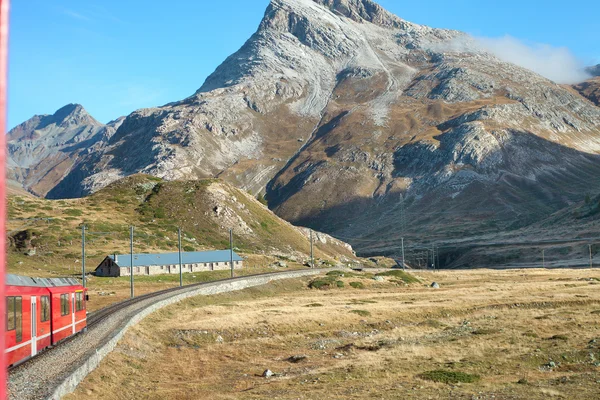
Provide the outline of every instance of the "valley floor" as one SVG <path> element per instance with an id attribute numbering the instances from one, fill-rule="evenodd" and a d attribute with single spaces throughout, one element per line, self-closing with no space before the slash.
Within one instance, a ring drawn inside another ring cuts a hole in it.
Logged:
<path id="1" fill-rule="evenodd" d="M 239 399 L 342 399 L 361 398 L 396 399 L 414 398 L 494 399 L 598 398 L 600 391 L 600 270 L 473 270 L 415 274 L 422 283 L 406 285 L 392 276 L 377 283 L 369 273 L 340 278 L 345 287 L 326 290 L 308 289 L 309 279 L 290 280 L 240 292 L 191 299 L 157 312 L 129 331 L 113 353 L 66 399 Z M 270 379 L 261 376 L 267 368 L 276 373 Z M 438 290 L 428 287 L 433 280 L 442 285 Z"/>

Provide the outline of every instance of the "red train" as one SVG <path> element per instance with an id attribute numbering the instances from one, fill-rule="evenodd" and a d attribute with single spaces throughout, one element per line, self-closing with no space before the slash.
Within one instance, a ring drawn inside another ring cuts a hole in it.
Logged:
<path id="1" fill-rule="evenodd" d="M 33 278 L 6 274 L 6 313 L 5 354 L 7 366 L 15 365 L 34 356 L 44 349 L 54 345 L 63 340 L 85 329 L 87 325 L 86 312 L 87 290 L 77 280 L 69 278 Z"/>

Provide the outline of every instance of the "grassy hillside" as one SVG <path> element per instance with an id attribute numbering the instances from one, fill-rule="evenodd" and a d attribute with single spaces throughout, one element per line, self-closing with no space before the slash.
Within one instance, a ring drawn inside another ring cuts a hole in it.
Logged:
<path id="1" fill-rule="evenodd" d="M 249 194 L 218 180 L 169 182 L 143 175 L 136 175 L 119 181 L 89 197 L 81 199 L 52 201 L 28 196 L 12 195 L 8 198 L 9 217 L 8 230 L 10 243 L 8 268 L 11 273 L 41 276 L 61 276 L 80 273 L 81 267 L 81 224 L 87 225 L 87 270 L 92 271 L 107 254 L 125 254 L 129 252 L 129 226 L 135 226 L 134 252 L 146 252 L 168 252 L 177 250 L 177 229 L 181 226 L 184 251 L 190 251 L 229 248 L 229 228 L 233 229 L 235 249 L 248 258 L 248 266 L 265 267 L 278 261 L 285 264 L 302 264 L 309 259 L 310 247 L 308 231 L 295 227 L 279 218 Z M 325 235 L 315 233 L 315 257 L 325 264 L 350 263 L 357 259 L 347 245 Z"/>

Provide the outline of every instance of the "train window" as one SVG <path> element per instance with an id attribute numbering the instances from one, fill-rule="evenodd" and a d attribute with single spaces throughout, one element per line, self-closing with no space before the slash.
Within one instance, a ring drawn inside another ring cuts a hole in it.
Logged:
<path id="1" fill-rule="evenodd" d="M 41 313 L 40 318 L 41 316 L 41 322 L 45 322 L 49 321 L 50 317 L 50 300 L 49 296 L 41 296 Z"/>
<path id="2" fill-rule="evenodd" d="M 15 330 L 16 334 L 16 342 L 22 342 L 22 297 L 16 297 L 12 296 L 7 298 L 7 331 Z"/>
<path id="3" fill-rule="evenodd" d="M 11 331 L 16 329 L 16 325 L 15 304 L 15 297 L 6 297 L 7 305 L 6 303 L 7 317 L 7 331 Z"/>
<path id="4" fill-rule="evenodd" d="M 61 294 L 61 316 L 64 316 L 69 314 L 69 297 L 68 299 L 69 294 Z"/>
<path id="5" fill-rule="evenodd" d="M 15 297 L 15 301 L 16 331 L 16 341 L 17 343 L 22 341 L 22 297 Z"/>
<path id="6" fill-rule="evenodd" d="M 81 292 L 77 292 L 76 295 L 76 310 L 79 311 L 83 310 L 85 308 L 84 305 L 83 293 Z"/>

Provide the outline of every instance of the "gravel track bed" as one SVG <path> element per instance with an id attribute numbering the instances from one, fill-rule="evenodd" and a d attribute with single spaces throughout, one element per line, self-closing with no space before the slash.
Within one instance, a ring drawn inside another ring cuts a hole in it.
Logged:
<path id="1" fill-rule="evenodd" d="M 78 335 L 71 340 L 62 344 L 51 350 L 41 354 L 34 359 L 10 371 L 8 385 L 9 399 L 20 400 L 31 400 L 55 398 L 54 392 L 67 379 L 75 373 L 89 358 L 94 356 L 100 349 L 116 337 L 124 332 L 134 317 L 146 310 L 150 312 L 156 311 L 147 309 L 160 302 L 165 302 L 161 307 L 180 301 L 184 298 L 199 295 L 207 295 L 239 290 L 249 287 L 265 284 L 274 279 L 284 279 L 318 274 L 328 270 L 299 270 L 236 278 L 224 281 L 211 282 L 185 287 L 180 290 L 161 294 L 143 300 L 118 310 L 98 324 L 92 327 L 86 332 Z"/>

